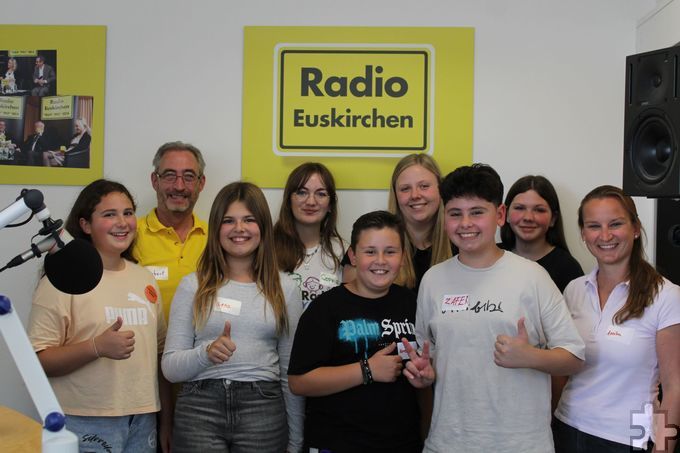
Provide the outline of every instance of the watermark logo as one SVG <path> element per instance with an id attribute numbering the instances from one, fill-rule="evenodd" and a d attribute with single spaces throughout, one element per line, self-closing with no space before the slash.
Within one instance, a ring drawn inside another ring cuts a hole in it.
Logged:
<path id="1" fill-rule="evenodd" d="M 677 440 L 680 433 L 680 427 L 675 424 L 669 423 L 667 411 L 656 408 L 652 403 L 646 403 L 641 410 L 632 410 L 630 418 L 631 422 L 630 427 L 632 432 L 637 432 L 630 437 L 631 445 L 638 448 L 642 447 L 646 440 L 651 438 L 652 430 L 656 429 L 656 451 L 668 451 L 668 443 L 672 440 Z"/>

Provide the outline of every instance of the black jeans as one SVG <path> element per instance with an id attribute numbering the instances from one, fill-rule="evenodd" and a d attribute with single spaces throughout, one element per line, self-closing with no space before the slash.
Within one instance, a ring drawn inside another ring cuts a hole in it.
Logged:
<path id="1" fill-rule="evenodd" d="M 552 426 L 556 453 L 619 453 L 642 452 L 653 452 L 653 443 L 650 441 L 646 450 L 632 447 L 631 446 L 604 439 L 580 431 L 566 424 L 555 418 L 553 418 Z"/>

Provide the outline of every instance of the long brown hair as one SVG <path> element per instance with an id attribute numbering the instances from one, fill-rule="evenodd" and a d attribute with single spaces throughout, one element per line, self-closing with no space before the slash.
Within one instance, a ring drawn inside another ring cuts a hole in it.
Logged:
<path id="1" fill-rule="evenodd" d="M 438 185 L 441 184 L 442 177 L 441 172 L 435 160 L 427 154 L 411 154 L 402 158 L 396 165 L 392 174 L 388 205 L 389 211 L 397 216 L 404 226 L 406 223 L 397 201 L 396 190 L 397 179 L 403 171 L 412 166 L 419 165 L 435 175 Z M 431 255 L 430 266 L 437 264 L 451 257 L 451 245 L 444 227 L 444 204 L 440 202 L 439 208 L 431 226 L 428 236 L 432 251 Z M 408 232 L 408 228 L 405 228 L 404 260 L 400 273 L 394 283 L 411 288 L 415 287 L 416 277 L 412 259 L 415 249 Z"/>
<path id="2" fill-rule="evenodd" d="M 628 296 L 624 305 L 614 316 L 614 323 L 621 324 L 630 319 L 640 318 L 643 314 L 644 310 L 653 303 L 663 284 L 663 277 L 646 261 L 642 239 L 644 231 L 640 222 L 634 201 L 619 188 L 607 184 L 594 189 L 585 196 L 578 209 L 578 222 L 580 229 L 584 228 L 583 212 L 585 204 L 594 199 L 612 198 L 618 201 L 627 213 L 632 225 L 640 229 L 641 234 L 634 239 L 630 257 L 628 274 L 629 286 Z"/>
<path id="3" fill-rule="evenodd" d="M 281 270 L 287 272 L 292 272 L 303 263 L 306 251 L 295 226 L 295 220 L 292 210 L 292 196 L 297 190 L 301 189 L 314 174 L 318 175 L 329 196 L 329 209 L 320 226 L 320 240 L 321 254 L 331 258 L 336 270 L 340 267 L 341 259 L 333 252 L 333 241 L 338 242 L 344 250 L 343 242 L 337 230 L 337 197 L 334 179 L 327 167 L 320 163 L 309 162 L 296 167 L 289 175 L 284 191 L 278 220 L 274 227 L 274 238 L 276 246 L 278 263 Z"/>
<path id="4" fill-rule="evenodd" d="M 231 204 L 238 201 L 243 203 L 255 218 L 260 231 L 260 242 L 253 261 L 253 275 L 258 288 L 275 313 L 277 334 L 288 333 L 288 319 L 286 305 L 277 267 L 272 230 L 272 221 L 268 205 L 262 191 L 255 185 L 245 182 L 234 182 L 221 189 L 213 202 L 210 213 L 207 245 L 199 260 L 197 271 L 198 288 L 194 298 L 193 318 L 196 329 L 204 328 L 214 303 L 218 289 L 229 280 L 229 268 L 226 254 L 220 243 L 220 231 L 223 218 Z"/>
<path id="5" fill-rule="evenodd" d="M 547 202 L 552 215 L 553 223 L 546 231 L 545 238 L 548 243 L 569 252 L 565 237 L 560 206 L 557 193 L 551 182 L 545 177 L 538 175 L 527 175 L 517 180 L 509 189 L 505 199 L 505 204 L 509 214 L 511 204 L 516 196 L 530 190 L 534 191 Z M 504 247 L 508 250 L 514 249 L 516 244 L 516 236 L 507 220 L 500 230 L 500 236 Z"/>

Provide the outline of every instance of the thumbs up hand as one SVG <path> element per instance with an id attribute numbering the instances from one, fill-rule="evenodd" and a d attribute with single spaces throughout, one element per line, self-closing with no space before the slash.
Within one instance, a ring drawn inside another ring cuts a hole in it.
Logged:
<path id="1" fill-rule="evenodd" d="M 123 324 L 123 319 L 119 316 L 113 324 L 101 334 L 93 339 L 99 357 L 105 357 L 116 360 L 120 360 L 129 358 L 134 350 L 134 332 L 130 330 L 120 330 Z"/>
<path id="2" fill-rule="evenodd" d="M 220 364 L 229 360 L 236 349 L 236 345 L 231 338 L 231 325 L 229 321 L 225 321 L 225 323 L 222 334 L 207 347 L 208 359 L 215 364 Z"/>
<path id="3" fill-rule="evenodd" d="M 513 336 L 505 335 L 498 335 L 495 345 L 494 358 L 494 362 L 499 366 L 509 368 L 521 368 L 530 367 L 530 356 L 535 348 L 529 344 L 529 337 L 525 325 L 525 318 L 523 317 L 518 320 L 517 327 L 517 335 Z"/>
<path id="4" fill-rule="evenodd" d="M 524 342 L 528 343 L 529 342 L 529 338 L 525 325 L 525 318 L 523 317 L 518 320 L 518 333 L 517 338 L 521 338 Z"/>

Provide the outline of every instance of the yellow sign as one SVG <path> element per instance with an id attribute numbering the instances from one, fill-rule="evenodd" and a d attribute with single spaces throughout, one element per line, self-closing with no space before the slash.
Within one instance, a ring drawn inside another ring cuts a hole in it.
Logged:
<path id="1" fill-rule="evenodd" d="M 73 96 L 55 96 L 51 97 L 47 97 L 41 98 L 41 119 L 44 120 L 69 119 L 73 119 Z"/>
<path id="2" fill-rule="evenodd" d="M 372 189 L 387 189 L 393 168 L 399 158 L 412 153 L 432 154 L 445 172 L 472 161 L 473 40 L 475 31 L 470 28 L 320 27 L 245 27 L 245 39 L 242 173 L 245 178 L 264 187 L 283 187 L 290 171 L 299 164 L 308 161 L 321 161 L 332 170 L 339 188 Z"/>
<path id="3" fill-rule="evenodd" d="M 334 46 L 330 44 L 315 48 L 289 44 L 277 47 L 276 75 L 278 80 L 275 86 L 277 138 L 274 149 L 275 154 L 293 156 L 389 156 L 396 157 L 414 152 L 428 152 L 431 133 L 431 111 L 435 104 L 430 87 L 433 74 L 430 65 L 434 51 L 431 46 L 424 46 L 420 49 L 401 46 Z"/>
<path id="4" fill-rule="evenodd" d="M 5 119 L 18 119 L 22 118 L 23 114 L 23 99 L 20 97 L 6 97 L 2 96 L 0 99 L 0 118 Z"/>

